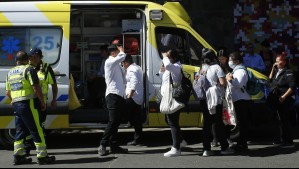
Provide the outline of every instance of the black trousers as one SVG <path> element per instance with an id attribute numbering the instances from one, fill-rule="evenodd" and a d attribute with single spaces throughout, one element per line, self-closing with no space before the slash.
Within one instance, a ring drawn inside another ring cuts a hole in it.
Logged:
<path id="1" fill-rule="evenodd" d="M 135 131 L 134 140 L 134 141 L 139 142 L 143 141 L 142 140 L 143 120 L 143 114 L 141 110 L 141 105 L 136 104 L 134 100 L 131 98 L 126 100 L 126 106 L 128 109 L 128 120 L 132 126 L 134 126 Z"/>
<path id="2" fill-rule="evenodd" d="M 100 144 L 106 147 L 106 146 L 110 145 L 110 147 L 117 147 L 119 146 L 117 141 L 118 131 L 119 125 L 121 124 L 124 113 L 125 115 L 124 109 L 125 103 L 125 99 L 115 94 L 109 94 L 106 98 L 107 106 L 109 113 L 109 121 L 104 133 Z"/>
<path id="3" fill-rule="evenodd" d="M 104 103 L 105 94 L 106 88 L 105 78 L 100 77 L 102 78 L 96 77 L 98 78 L 96 78 L 92 80 L 88 81 L 87 86 L 88 84 L 88 91 L 89 95 L 87 105 L 92 108 L 99 108 L 103 107 Z"/>
<path id="4" fill-rule="evenodd" d="M 229 146 L 227 139 L 227 136 L 225 126 L 223 122 L 222 113 L 223 109 L 223 105 L 218 105 L 216 108 L 216 114 L 212 115 L 209 112 L 206 101 L 201 101 L 201 107 L 203 111 L 204 122 L 203 133 L 203 146 L 205 151 L 209 151 L 211 150 L 212 132 L 212 128 L 213 124 L 215 128 L 216 139 L 220 142 L 221 148 L 221 150 L 226 150 Z"/>
<path id="5" fill-rule="evenodd" d="M 238 123 L 239 127 L 239 131 L 240 133 L 239 137 L 237 141 L 237 144 L 244 147 L 247 147 L 248 131 L 249 124 L 250 120 L 250 108 L 253 104 L 251 100 L 240 100 L 235 102 L 234 101 L 234 105 L 236 113 Z"/>
<path id="6" fill-rule="evenodd" d="M 291 120 L 292 110 L 294 102 L 295 101 L 291 98 L 287 98 L 284 103 L 279 103 L 277 111 L 279 116 L 282 134 L 281 132 L 282 135 L 281 135 L 283 143 L 289 144 L 293 144 L 293 139 L 294 139 L 292 131 L 292 127 Z"/>
<path id="7" fill-rule="evenodd" d="M 181 129 L 179 123 L 180 116 L 181 110 L 178 111 L 172 114 L 166 115 L 169 127 L 171 128 L 171 131 L 173 143 L 173 147 L 180 150 L 180 144 L 182 141 L 182 136 Z"/>

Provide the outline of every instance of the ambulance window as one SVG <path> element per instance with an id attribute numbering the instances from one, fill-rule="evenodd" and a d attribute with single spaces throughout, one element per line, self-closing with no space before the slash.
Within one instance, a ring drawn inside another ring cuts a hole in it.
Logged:
<path id="1" fill-rule="evenodd" d="M 185 30 L 181 29 L 165 27 L 158 27 L 156 30 L 156 36 L 158 49 L 160 53 L 161 53 L 166 50 L 170 49 L 174 49 L 178 51 L 181 59 L 181 63 L 183 64 L 195 66 L 199 66 L 200 64 L 201 52 L 200 52 L 203 47 L 194 37 Z"/>
<path id="2" fill-rule="evenodd" d="M 17 52 L 21 50 L 28 52 L 33 48 L 40 48 L 42 51 L 44 56 L 43 60 L 49 64 L 53 64 L 57 62 L 60 56 L 61 47 L 62 39 L 62 29 L 59 27 L 48 28 L 36 27 L 2 27 L 0 30 L 0 66 L 14 66 L 15 64 L 14 58 Z"/>

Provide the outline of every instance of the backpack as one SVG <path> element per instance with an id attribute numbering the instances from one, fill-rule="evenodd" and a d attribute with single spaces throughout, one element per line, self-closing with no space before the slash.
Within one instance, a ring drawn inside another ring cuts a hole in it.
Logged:
<path id="1" fill-rule="evenodd" d="M 190 97 L 192 93 L 193 87 L 192 83 L 190 79 L 190 74 L 182 72 L 184 71 L 182 69 L 181 71 L 182 75 L 182 79 L 180 87 L 174 89 L 173 97 L 174 97 L 176 101 L 183 103 L 186 105 L 188 104 Z"/>
<path id="2" fill-rule="evenodd" d="M 240 67 L 233 71 L 235 71 L 241 69 L 246 70 L 248 76 L 248 80 L 246 86 L 244 86 L 244 88 L 249 95 L 253 96 L 259 94 L 262 90 L 263 92 L 264 87 L 264 83 L 257 78 L 253 73 L 254 72 L 252 72 L 245 67 Z"/>
<path id="3" fill-rule="evenodd" d="M 207 70 L 204 72 L 198 72 L 196 76 L 198 76 L 198 79 L 195 79 L 193 83 L 194 92 L 194 96 L 195 96 L 197 100 L 205 100 L 206 98 L 206 91 L 207 91 L 209 87 L 211 87 L 210 83 L 207 78 L 206 76 Z"/>

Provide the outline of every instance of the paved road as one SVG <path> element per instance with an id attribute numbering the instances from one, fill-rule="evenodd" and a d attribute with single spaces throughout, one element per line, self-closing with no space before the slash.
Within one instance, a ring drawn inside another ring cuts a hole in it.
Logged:
<path id="1" fill-rule="evenodd" d="M 230 156 L 220 156 L 218 147 L 213 149 L 217 152 L 215 156 L 206 158 L 202 157 L 201 129 L 189 129 L 183 131 L 184 137 L 190 145 L 182 150 L 182 157 L 170 158 L 164 158 L 163 155 L 169 149 L 171 142 L 170 130 L 152 129 L 148 129 L 145 133 L 146 140 L 146 145 L 141 147 L 128 147 L 131 153 L 124 155 L 110 155 L 106 157 L 99 157 L 97 154 L 97 148 L 102 135 L 102 131 L 95 130 L 91 131 L 76 131 L 57 133 L 53 133 L 48 136 L 49 154 L 57 156 L 57 162 L 53 165 L 41 167 L 61 168 L 65 167 L 72 168 L 147 168 L 151 167 L 160 168 L 207 168 L 214 167 L 237 168 L 253 168 L 257 167 L 268 168 L 272 168 L 277 167 L 282 168 L 299 166 L 299 139 L 296 139 L 296 149 L 286 150 L 274 147 L 270 143 L 270 135 L 266 132 L 254 132 L 255 137 L 254 140 L 258 141 L 250 145 L 250 152 L 247 154 L 238 154 Z M 0 168 L 11 168 L 16 166 L 12 166 L 12 151 L 6 150 L 0 150 Z M 131 130 L 122 130 L 120 136 L 121 144 L 124 144 L 132 138 L 133 134 Z M 36 168 L 41 168 L 37 163 L 16 167 Z M 32 158 L 36 163 L 36 159 L 33 154 Z"/>

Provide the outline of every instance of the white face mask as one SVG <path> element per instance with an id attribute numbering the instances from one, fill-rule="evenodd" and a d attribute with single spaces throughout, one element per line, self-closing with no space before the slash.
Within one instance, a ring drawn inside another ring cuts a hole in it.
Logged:
<path id="1" fill-rule="evenodd" d="M 234 61 L 229 61 L 228 64 L 230 68 L 234 69 L 236 67 L 233 62 Z"/>

